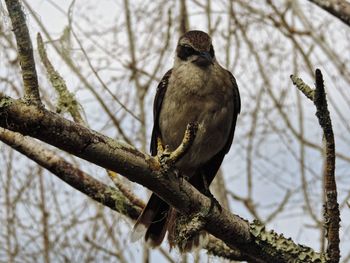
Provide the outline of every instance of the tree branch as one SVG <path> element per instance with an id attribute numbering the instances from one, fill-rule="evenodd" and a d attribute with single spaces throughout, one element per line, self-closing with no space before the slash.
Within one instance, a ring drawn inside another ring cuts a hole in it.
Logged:
<path id="1" fill-rule="evenodd" d="M 334 135 L 330 115 L 328 109 L 322 74 L 318 68 L 316 71 L 316 88 L 314 91 L 300 79 L 293 76 L 291 76 L 294 85 L 306 95 L 309 99 L 313 101 L 316 107 L 316 115 L 323 132 L 325 160 L 323 175 L 325 197 L 324 212 L 326 235 L 328 242 L 327 254 L 331 262 L 334 263 L 339 262 L 340 255 L 339 244 L 339 229 L 340 217 L 339 206 L 337 202 L 337 190 L 335 176 L 335 148 Z"/>
<path id="2" fill-rule="evenodd" d="M 20 3 L 19 0 L 5 0 L 11 21 L 17 44 L 18 56 L 20 66 L 22 71 L 22 75 L 24 87 L 24 97 L 28 102 L 40 105 L 41 103 L 39 92 L 37 75 L 36 71 L 32 45 L 30 38 L 29 31 L 25 20 L 25 16 Z"/>
<path id="3" fill-rule="evenodd" d="M 324 149 L 326 158 L 323 172 L 325 197 L 326 197 L 324 208 L 325 209 L 324 213 L 326 228 L 326 236 L 328 239 L 328 244 L 327 253 L 330 259 L 330 262 L 334 263 L 339 262 L 340 255 L 339 244 L 339 227 L 340 217 L 339 206 L 337 202 L 337 190 L 335 176 L 335 148 L 334 135 L 330 116 L 327 105 L 326 95 L 324 87 L 322 72 L 318 69 L 316 71 L 316 85 L 314 101 L 317 110 L 316 113 L 320 125 L 323 130 Z"/>
<path id="4" fill-rule="evenodd" d="M 44 148 L 42 145 L 33 140 L 18 133 L 1 128 L 0 129 L 0 140 L 45 168 L 69 185 L 96 201 L 124 215 L 133 220 L 137 219 L 145 205 L 141 200 L 135 199 L 133 195 L 129 193 L 126 193 L 124 187 L 116 189 L 100 182 L 72 165 L 62 158 L 58 156 L 53 152 Z M 209 254 L 233 260 L 244 259 L 241 252 L 237 249 L 235 250 L 226 246 L 221 240 L 211 237 L 209 242 L 204 249 L 207 249 Z"/>
<path id="5" fill-rule="evenodd" d="M 85 173 L 68 162 L 64 158 L 60 157 L 53 152 L 43 147 L 42 145 L 35 141 L 18 133 L 13 132 L 2 128 L 0 128 L 0 140 L 37 163 L 51 172 L 59 178 L 76 189 L 85 194 L 94 200 L 132 219 L 136 220 L 141 212 L 141 209 L 132 203 L 117 189 L 104 184 Z"/>
<path id="6" fill-rule="evenodd" d="M 51 84 L 56 91 L 58 95 L 57 112 L 59 113 L 67 111 L 70 113 L 75 122 L 83 125 L 85 122 L 80 112 L 81 108 L 79 103 L 76 99 L 73 93 L 69 92 L 69 91 L 65 82 L 61 75 L 57 72 L 52 64 L 49 59 L 46 52 L 42 38 L 40 32 L 37 35 L 37 42 L 39 54 L 42 62 L 45 68 Z"/>
<path id="7" fill-rule="evenodd" d="M 349 26 L 350 26 L 350 4 L 348 1 L 342 0 L 307 0 L 317 5 L 334 16 L 336 17 Z"/>
<path id="8" fill-rule="evenodd" d="M 206 230 L 213 235 L 224 242 L 230 247 L 239 249 L 244 257 L 252 261 L 269 262 L 286 262 L 297 259 L 301 262 L 313 262 L 314 258 L 324 263 L 324 256 L 315 252 L 310 248 L 296 245 L 293 241 L 271 231 L 266 231 L 263 225 L 256 222 L 250 224 L 236 215 L 232 214 L 226 210 L 215 207 L 211 209 L 211 200 L 196 189 L 186 181 L 177 177 L 175 173 L 170 170 L 166 173 L 161 170 L 155 158 L 143 153 L 124 143 L 116 141 L 80 125 L 65 119 L 54 113 L 25 103 L 20 100 L 16 100 L 0 95 L 0 126 L 27 135 L 34 137 L 107 169 L 117 172 L 131 180 L 147 187 L 180 212 L 190 214 L 196 213 L 202 215 L 205 220 Z"/>
<path id="9" fill-rule="evenodd" d="M 55 50 L 65 62 L 66 64 L 79 79 L 86 88 L 92 93 L 114 125 L 118 131 L 120 136 L 127 142 L 131 143 L 130 139 L 126 135 L 123 130 L 120 122 L 115 115 L 107 105 L 104 98 L 95 89 L 87 80 L 83 75 L 78 67 L 71 58 L 64 53 L 58 46 L 59 45 L 54 44 L 54 40 L 50 36 L 42 21 L 40 19 L 37 14 L 25 0 L 22 0 L 24 4 L 32 16 L 38 24 L 44 33 L 49 42 L 52 43 Z"/>

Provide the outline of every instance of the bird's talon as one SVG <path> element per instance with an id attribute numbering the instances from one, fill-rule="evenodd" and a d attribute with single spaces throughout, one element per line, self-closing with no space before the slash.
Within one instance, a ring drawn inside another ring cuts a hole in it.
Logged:
<path id="1" fill-rule="evenodd" d="M 170 157 L 171 153 L 171 152 L 168 145 L 166 145 L 163 152 L 162 151 L 162 155 L 166 158 Z"/>
<path id="2" fill-rule="evenodd" d="M 210 206 L 208 212 L 209 215 L 214 209 L 215 208 L 217 208 L 220 212 L 222 211 L 222 207 L 215 197 L 214 196 L 209 190 L 208 188 L 207 191 L 205 193 L 206 196 L 210 198 Z"/>
<path id="3" fill-rule="evenodd" d="M 158 151 L 157 157 L 158 156 L 159 163 L 163 170 L 165 171 L 169 170 L 169 168 L 173 166 L 172 161 L 170 158 L 171 154 L 171 152 L 168 145 L 166 145 L 163 149 L 162 147 L 162 151 Z"/>

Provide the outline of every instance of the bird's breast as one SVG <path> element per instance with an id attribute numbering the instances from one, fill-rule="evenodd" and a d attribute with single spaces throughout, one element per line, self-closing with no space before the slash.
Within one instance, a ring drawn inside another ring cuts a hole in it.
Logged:
<path id="1" fill-rule="evenodd" d="M 187 154 L 180 161 L 178 165 L 187 168 L 191 166 L 195 167 L 206 162 L 222 149 L 226 142 L 231 128 L 233 116 L 233 97 L 232 88 L 229 84 L 224 82 L 220 76 L 215 76 L 215 71 L 205 71 L 201 69 L 191 68 L 187 69 L 174 70 L 171 77 L 165 94 L 160 113 L 159 124 L 162 137 L 163 143 L 169 146 L 171 150 L 176 149 L 182 141 L 187 124 L 193 122 L 198 123 L 199 127 L 196 136 L 195 140 Z"/>

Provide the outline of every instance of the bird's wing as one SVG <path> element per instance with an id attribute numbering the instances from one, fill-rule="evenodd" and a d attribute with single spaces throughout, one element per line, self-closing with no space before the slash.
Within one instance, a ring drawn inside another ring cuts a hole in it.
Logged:
<path id="1" fill-rule="evenodd" d="M 153 109 L 153 113 L 154 123 L 152 132 L 151 141 L 150 147 L 151 155 L 154 156 L 157 154 L 157 138 L 161 136 L 160 132 L 159 123 L 159 117 L 162 104 L 165 93 L 166 92 L 170 76 L 171 76 L 172 69 L 169 69 L 163 77 L 158 85 L 155 98 L 154 101 Z"/>
<path id="2" fill-rule="evenodd" d="M 234 135 L 237 117 L 240 112 L 241 108 L 241 103 L 240 96 L 237 84 L 235 79 L 231 72 L 227 71 L 231 79 L 232 86 L 233 90 L 233 102 L 234 106 L 233 111 L 233 117 L 230 132 L 227 140 L 225 145 L 221 151 L 220 151 L 196 171 L 196 174 L 190 178 L 189 182 L 202 192 L 206 190 L 204 184 L 210 185 L 220 167 L 224 157 L 231 147 Z M 206 180 L 206 182 L 203 182 L 203 176 Z"/>
<path id="3" fill-rule="evenodd" d="M 229 136 L 227 141 L 223 149 L 225 151 L 225 155 L 229 150 L 231 146 L 233 140 L 235 129 L 237 118 L 241 110 L 241 104 L 240 95 L 237 83 L 234 77 L 230 71 L 227 71 L 230 76 L 231 81 L 233 90 L 233 103 L 234 107 L 233 114 L 233 118 L 232 122 Z"/>
<path id="4" fill-rule="evenodd" d="M 159 246 L 163 239 L 166 233 L 167 227 L 167 214 L 170 208 L 169 205 L 160 198 L 155 194 L 153 193 L 150 198 L 146 206 L 139 217 L 133 229 L 131 237 L 132 241 L 135 241 L 145 234 L 145 240 L 150 246 L 154 247 Z M 153 107 L 154 126 L 153 126 L 150 149 L 153 156 L 157 155 L 157 138 L 161 136 L 159 125 L 159 116 L 163 101 L 165 93 L 167 89 L 169 79 L 171 75 L 171 70 L 169 70 L 163 77 L 158 86 L 157 89 Z"/>

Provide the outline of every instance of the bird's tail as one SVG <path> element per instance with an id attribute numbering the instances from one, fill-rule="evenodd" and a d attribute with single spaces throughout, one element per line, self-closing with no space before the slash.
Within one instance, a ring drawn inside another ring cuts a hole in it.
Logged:
<path id="1" fill-rule="evenodd" d="M 139 217 L 133 229 L 131 236 L 131 241 L 135 241 L 139 239 L 144 235 L 146 241 L 148 245 L 152 247 L 156 247 L 160 245 L 163 240 L 167 230 L 167 218 L 170 207 L 169 205 L 156 195 L 152 194 L 146 206 Z"/>

